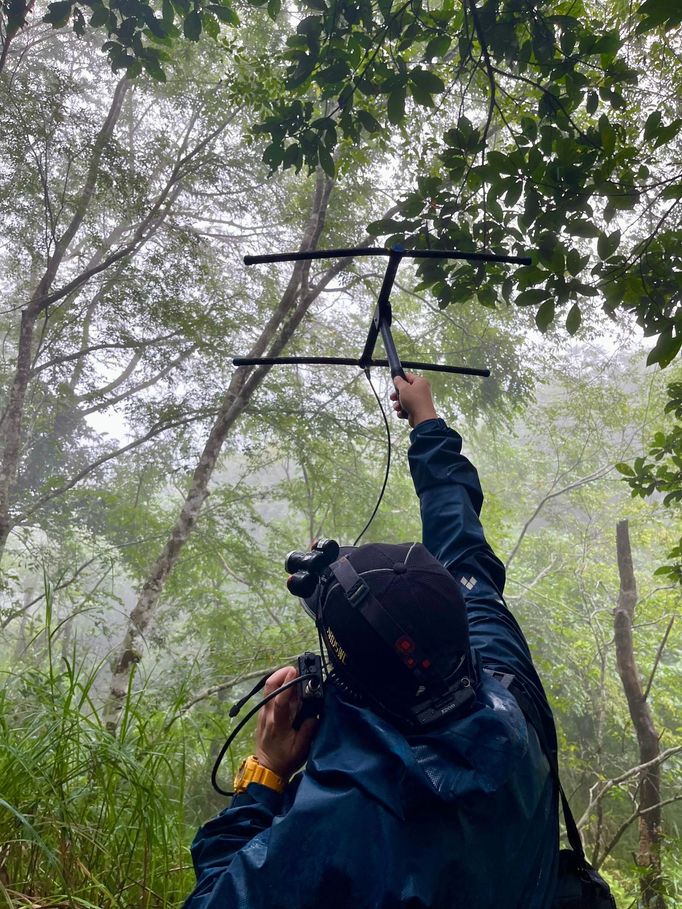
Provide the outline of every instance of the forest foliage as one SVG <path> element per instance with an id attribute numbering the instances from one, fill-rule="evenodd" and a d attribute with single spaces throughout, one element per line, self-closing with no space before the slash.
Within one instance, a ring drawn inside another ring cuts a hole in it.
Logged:
<path id="1" fill-rule="evenodd" d="M 314 629 L 284 586 L 283 555 L 323 533 L 352 543 L 372 511 L 383 479 L 387 448 L 383 422 L 363 374 L 326 369 L 233 369 L 235 353 L 359 354 L 382 277 L 370 260 L 244 268 L 244 253 L 399 242 L 414 248 L 481 250 L 532 255 L 532 266 L 519 268 L 426 260 L 401 274 L 393 297 L 396 342 L 402 356 L 491 368 L 491 379 L 433 377 L 438 412 L 459 429 L 484 481 L 486 532 L 508 569 L 508 601 L 523 626 L 556 714 L 562 746 L 562 775 L 593 861 L 610 880 L 622 905 L 675 906 L 680 902 L 680 606 L 682 474 L 682 333 L 681 8 L 669 2 L 526 0 L 411 2 L 248 2 L 3 0 L 0 9 L 0 259 L 3 265 L 0 364 L 0 670 L 0 891 L 8 906 L 175 907 L 192 887 L 188 848 L 195 826 L 222 806 L 207 786 L 212 762 L 229 727 L 228 708 L 252 680 L 316 644 Z M 653 769 L 645 771 L 618 645 L 625 587 L 615 528 L 627 520 L 638 590 L 630 620 L 635 671 L 659 741 Z M 364 541 L 419 539 L 419 514 L 406 467 L 407 432 L 391 420 L 392 466 L 384 499 Z M 227 759 L 226 777 L 250 749 L 246 734 Z M 660 777 L 657 804 L 643 801 L 654 768 Z M 372 376 L 385 403 L 387 380 Z"/>

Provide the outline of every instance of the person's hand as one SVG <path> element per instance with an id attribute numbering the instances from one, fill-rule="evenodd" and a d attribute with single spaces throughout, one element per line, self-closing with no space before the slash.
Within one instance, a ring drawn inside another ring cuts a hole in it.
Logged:
<path id="1" fill-rule="evenodd" d="M 291 725 L 297 711 L 298 704 L 296 686 L 291 688 L 275 697 L 259 711 L 256 735 L 256 748 L 255 755 L 259 763 L 284 779 L 288 779 L 306 760 L 318 722 L 315 718 L 306 720 L 299 730 L 294 730 Z M 293 667 L 284 667 L 273 673 L 267 680 L 264 691 L 265 696 L 297 676 L 297 670 Z"/>
<path id="2" fill-rule="evenodd" d="M 408 418 L 410 427 L 415 427 L 420 423 L 437 417 L 432 397 L 430 384 L 427 380 L 411 373 L 406 373 L 406 381 L 397 375 L 394 379 L 395 391 L 390 394 L 394 409 L 400 418 Z"/>

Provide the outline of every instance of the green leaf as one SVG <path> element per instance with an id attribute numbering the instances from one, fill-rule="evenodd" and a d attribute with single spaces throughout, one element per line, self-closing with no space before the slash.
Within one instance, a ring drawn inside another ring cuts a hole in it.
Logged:
<path id="1" fill-rule="evenodd" d="M 653 576 L 667 576 L 673 577 L 675 572 L 673 566 L 662 566 L 653 571 Z"/>
<path id="2" fill-rule="evenodd" d="M 263 162 L 269 165 L 273 173 L 279 166 L 283 159 L 284 153 L 284 149 L 281 141 L 274 141 L 264 149 L 262 157 Z"/>
<path id="3" fill-rule="evenodd" d="M 624 462 L 619 462 L 615 464 L 615 469 L 621 474 L 625 476 L 635 476 L 635 472 L 630 465 Z"/>
<path id="4" fill-rule="evenodd" d="M 592 238 L 601 236 L 601 233 L 594 223 L 586 220 L 577 218 L 578 219 L 569 219 L 566 224 L 566 229 L 571 235 L 586 238 Z"/>
<path id="5" fill-rule="evenodd" d="M 607 185 L 607 194 L 609 202 L 609 206 L 613 209 L 622 210 L 629 210 L 633 208 L 639 200 L 640 194 L 638 190 L 631 186 L 621 186 L 612 183 Z M 608 220 L 606 209 L 605 210 L 605 218 Z"/>
<path id="6" fill-rule="evenodd" d="M 541 305 L 535 315 L 535 321 L 539 330 L 544 333 L 547 329 L 554 319 L 555 313 L 555 304 L 553 299 L 546 299 Z"/>
<path id="7" fill-rule="evenodd" d="M 637 15 L 645 20 L 637 27 L 637 32 L 643 32 L 652 29 L 659 25 L 665 25 L 668 27 L 678 24 L 682 21 L 682 10 L 679 5 L 675 0 L 647 0 L 637 9 Z"/>
<path id="8" fill-rule="evenodd" d="M 202 31 L 202 21 L 201 14 L 195 10 L 188 14 L 184 21 L 183 28 L 183 32 L 186 38 L 193 41 L 198 41 Z"/>
<path id="9" fill-rule="evenodd" d="M 281 0 L 268 0 L 267 7 L 267 12 L 269 16 L 272 20 L 276 20 L 281 10 Z"/>
<path id="10" fill-rule="evenodd" d="M 298 173 L 302 164 L 302 153 L 300 145 L 297 143 L 292 143 L 285 150 L 282 162 L 283 168 L 295 167 Z"/>
<path id="11" fill-rule="evenodd" d="M 662 116 L 661 110 L 656 109 L 648 117 L 645 123 L 643 137 L 645 141 L 650 141 L 655 135 L 658 129 Z"/>
<path id="12" fill-rule="evenodd" d="M 645 363 L 649 366 L 658 363 L 662 369 L 669 365 L 679 352 L 682 346 L 682 335 L 673 338 L 672 332 L 673 328 L 668 328 L 660 334 L 654 347 L 650 352 Z"/>
<path id="13" fill-rule="evenodd" d="M 487 285 L 478 290 L 477 295 L 479 304 L 487 308 L 494 309 L 496 308 L 496 303 L 497 295 L 494 287 Z"/>
<path id="14" fill-rule="evenodd" d="M 297 34 L 318 37 L 321 33 L 323 25 L 323 19 L 319 16 L 314 15 L 312 16 L 308 16 L 299 22 L 296 28 Z"/>
<path id="15" fill-rule="evenodd" d="M 373 236 L 381 236 L 393 234 L 400 230 L 400 225 L 396 222 L 390 219 L 383 219 L 372 222 L 367 225 L 367 233 Z"/>
<path id="16" fill-rule="evenodd" d="M 442 79 L 433 72 L 422 69 L 418 67 L 412 70 L 409 75 L 410 82 L 424 92 L 431 94 L 439 93 L 445 91 L 445 85 Z"/>
<path id="17" fill-rule="evenodd" d="M 166 75 L 158 60 L 143 58 L 139 61 L 149 75 L 158 82 L 166 82 Z"/>
<path id="18" fill-rule="evenodd" d="M 90 25 L 95 28 L 98 28 L 106 24 L 109 18 L 109 10 L 101 4 L 93 5 L 93 13 L 89 21 Z"/>
<path id="19" fill-rule="evenodd" d="M 207 6 L 207 10 L 212 13 L 221 21 L 225 23 L 236 27 L 241 23 L 238 15 L 231 7 L 221 4 L 211 4 Z"/>
<path id="20" fill-rule="evenodd" d="M 656 134 L 656 137 L 653 148 L 655 149 L 669 142 L 674 138 L 675 138 L 682 128 L 682 119 L 677 119 L 667 126 L 659 128 Z"/>
<path id="21" fill-rule="evenodd" d="M 415 101 L 422 106 L 427 107 L 435 107 L 435 106 L 431 93 L 414 83 L 410 85 L 410 92 Z"/>
<path id="22" fill-rule="evenodd" d="M 590 52 L 594 54 L 598 53 L 607 57 L 613 58 L 621 46 L 622 41 L 618 30 L 614 29 L 598 37 Z"/>
<path id="23" fill-rule="evenodd" d="M 537 138 L 537 122 L 533 117 L 523 116 L 520 122 L 522 132 L 531 142 L 535 142 Z"/>
<path id="24" fill-rule="evenodd" d="M 540 304 L 549 296 L 549 292 L 543 288 L 535 288 L 524 291 L 517 295 L 514 302 L 515 302 L 517 306 L 531 306 Z"/>
<path id="25" fill-rule="evenodd" d="M 621 233 L 618 229 L 612 233 L 608 235 L 604 233 L 600 234 L 597 245 L 598 256 L 603 260 L 607 259 L 616 252 L 620 244 Z"/>
<path id="26" fill-rule="evenodd" d="M 320 144 L 318 151 L 320 165 L 326 174 L 332 179 L 335 175 L 335 164 L 331 155 L 324 146 Z"/>
<path id="27" fill-rule="evenodd" d="M 350 70 L 348 64 L 343 61 L 338 61 L 330 66 L 320 71 L 317 75 L 316 80 L 319 83 L 336 84 L 346 79 L 350 74 Z"/>
<path id="28" fill-rule="evenodd" d="M 566 320 L 566 328 L 569 334 L 572 336 L 578 331 L 582 321 L 582 317 L 579 305 L 577 303 L 572 306 L 567 315 Z"/>
<path id="29" fill-rule="evenodd" d="M 307 80 L 315 68 L 316 62 L 316 57 L 305 54 L 298 57 L 296 66 L 285 81 L 286 87 L 290 89 L 296 88 Z"/>
<path id="30" fill-rule="evenodd" d="M 568 271 L 572 276 L 576 276 L 581 271 L 584 266 L 583 257 L 581 257 L 580 252 L 576 249 L 570 249 L 566 255 L 566 267 Z"/>
<path id="31" fill-rule="evenodd" d="M 518 169 L 517 165 L 511 160 L 509 156 L 493 149 L 486 156 L 487 162 L 498 172 L 513 175 L 517 173 Z"/>
<path id="32" fill-rule="evenodd" d="M 665 188 L 661 194 L 661 198 L 666 199 L 678 199 L 682 198 L 682 181 L 681 183 L 673 184 Z"/>
<path id="33" fill-rule="evenodd" d="M 356 110 L 356 116 L 364 129 L 369 133 L 375 133 L 381 131 L 382 127 L 378 120 L 370 113 L 364 110 Z"/>
<path id="34" fill-rule="evenodd" d="M 430 60 L 435 57 L 443 57 L 448 50 L 451 44 L 451 38 L 447 35 L 440 35 L 431 39 L 426 46 L 424 53 L 424 58 Z"/>
<path id="35" fill-rule="evenodd" d="M 214 39 L 218 38 L 220 31 L 220 27 L 214 16 L 205 11 L 202 15 L 202 21 L 203 29 L 208 36 Z"/>
<path id="36" fill-rule="evenodd" d="M 43 18 L 43 22 L 51 24 L 53 28 L 63 27 L 68 21 L 71 13 L 72 5 L 70 0 L 59 0 L 48 4 L 47 12 Z"/>
<path id="37" fill-rule="evenodd" d="M 611 154 L 614 152 L 617 138 L 616 131 L 610 123 L 606 115 L 604 113 L 599 119 L 599 135 L 601 140 L 602 146 L 607 154 Z"/>
<path id="38" fill-rule="evenodd" d="M 505 195 L 505 202 L 508 206 L 512 206 L 516 204 L 520 198 L 523 186 L 521 179 L 513 182 L 509 189 Z"/>
<path id="39" fill-rule="evenodd" d="M 405 114 L 405 103 L 406 93 L 404 88 L 400 88 L 391 92 L 388 98 L 387 105 L 387 112 L 389 121 L 394 125 L 398 125 L 404 120 Z"/>

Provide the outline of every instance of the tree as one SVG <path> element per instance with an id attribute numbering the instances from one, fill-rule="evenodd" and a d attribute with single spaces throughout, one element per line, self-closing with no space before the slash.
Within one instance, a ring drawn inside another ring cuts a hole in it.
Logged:
<path id="1" fill-rule="evenodd" d="M 391 127 L 404 129 L 408 118 L 424 122 L 412 192 L 403 195 L 398 217 L 371 223 L 371 232 L 423 246 L 532 250 L 534 266 L 508 276 L 504 270 L 429 262 L 420 268 L 423 281 L 444 307 L 475 295 L 484 307 L 502 300 L 535 308 L 537 325 L 543 331 L 561 311 L 569 333 L 576 333 L 592 297 L 609 316 L 621 309 L 634 315 L 647 336 L 658 336 L 650 360 L 665 365 L 675 357 L 682 343 L 676 324 L 680 293 L 673 264 L 679 242 L 678 206 L 681 176 L 670 169 L 682 123 L 660 77 L 675 61 L 680 14 L 653 0 L 622 12 L 616 3 L 607 8 L 581 1 L 566 10 L 560 2 L 451 2 L 432 8 L 417 0 L 399 4 L 367 1 L 361 4 L 312 3 L 283 48 L 274 53 L 287 91 L 278 97 L 270 88 L 273 58 L 250 57 L 238 90 L 262 106 L 262 121 L 256 129 L 271 139 L 263 157 L 272 169 L 307 166 L 334 172 L 333 151 L 339 140 L 390 143 Z M 159 76 L 153 42 L 167 42 L 179 34 L 172 22 L 177 13 L 193 41 L 216 15 L 231 23 L 235 15 L 219 4 L 193 8 L 168 4 L 161 21 L 144 1 L 121 25 L 116 4 L 109 13 L 94 11 L 91 23 L 120 38 L 106 44 L 114 66 L 134 74 L 147 65 Z M 47 19 L 58 27 L 73 19 L 78 32 L 85 28 L 81 5 L 69 1 L 51 4 Z M 280 3 L 270 3 L 267 12 L 276 18 Z M 638 215 L 627 225 L 628 212 Z"/>
<path id="2" fill-rule="evenodd" d="M 251 395 L 268 371 L 267 366 L 235 372 L 196 467 L 182 508 L 165 546 L 150 570 L 135 608 L 131 614 L 129 626 L 114 663 L 108 722 L 109 727 L 114 730 L 128 690 L 130 667 L 141 658 L 135 641 L 144 633 L 152 618 L 165 582 L 192 530 L 208 492 L 208 487 L 226 436 L 249 402 Z M 312 289 L 309 285 L 310 261 L 297 266 L 278 306 L 250 352 L 251 356 L 269 355 L 276 356 L 284 346 L 312 303 L 324 287 L 344 265 L 332 266 Z M 326 212 L 333 181 L 321 174 L 317 178 L 308 224 L 301 245 L 302 250 L 315 248 L 324 227 Z"/>
<path id="3" fill-rule="evenodd" d="M 653 437 L 653 441 L 645 457 L 637 457 L 632 464 L 619 462 L 616 466 L 631 487 L 633 496 L 647 497 L 657 494 L 662 495 L 664 505 L 669 507 L 672 515 L 679 515 L 682 499 L 682 393 L 682 382 L 673 381 L 668 386 L 668 400 L 664 408 L 665 414 L 670 414 L 675 421 L 670 428 L 657 431 Z M 655 573 L 667 576 L 678 581 L 682 581 L 682 538 L 667 555 L 672 562 L 657 569 Z"/>
<path id="4" fill-rule="evenodd" d="M 638 864 L 642 868 L 641 889 L 643 906 L 653 909 L 665 909 L 664 887 L 661 875 L 661 808 L 660 735 L 654 724 L 650 708 L 646 700 L 649 692 L 644 692 L 634 654 L 632 632 L 637 596 L 627 520 L 618 523 L 616 530 L 618 567 L 620 578 L 620 591 L 614 617 L 614 623 L 617 664 L 639 745 L 640 764 L 645 766 L 640 775 L 639 827 L 640 831 Z"/>
<path id="5" fill-rule="evenodd" d="M 641 875 L 630 855 L 638 850 L 637 825 L 653 811 L 661 811 L 663 873 L 672 895 L 678 883 L 674 856 L 669 849 L 679 822 L 679 762 L 681 750 L 677 714 L 679 628 L 674 620 L 680 604 L 676 589 L 651 576 L 651 567 L 674 534 L 661 503 L 628 500 L 613 468 L 614 462 L 642 450 L 666 391 L 660 375 L 646 376 L 641 362 L 614 361 L 611 355 L 573 350 L 538 393 L 538 402 L 529 406 L 517 423 L 517 435 L 492 437 L 484 426 L 472 446 L 486 490 L 484 520 L 487 534 L 508 566 L 507 599 L 525 631 L 558 723 L 562 778 L 584 838 L 589 859 L 609 877 L 624 905 L 637 895 Z M 613 550 L 613 525 L 627 516 L 633 529 L 633 560 L 641 584 L 633 634 L 644 699 L 660 738 L 659 754 L 649 765 L 642 755 L 617 669 L 614 615 L 620 582 Z M 660 798 L 643 804 L 640 782 L 643 773 L 660 773 Z"/>
<path id="6" fill-rule="evenodd" d="M 4 286 L 2 373 L 4 417 L 2 423 L 0 519 L 2 542 L 16 529 L 39 526 L 49 532 L 75 509 L 91 515 L 96 484 L 107 480 L 117 459 L 144 448 L 150 463 L 163 464 L 159 446 L 172 435 L 175 451 L 167 468 L 178 469 L 192 444 L 192 422 L 212 419 L 220 402 L 219 378 L 226 371 L 222 348 L 224 336 L 246 337 L 244 312 L 258 312 L 261 295 L 229 277 L 240 246 L 253 232 L 249 207 L 267 198 L 274 225 L 288 219 L 278 203 L 292 204 L 285 188 L 273 192 L 240 145 L 240 106 L 230 107 L 216 85 L 194 86 L 190 64 L 177 63 L 175 84 L 165 89 L 111 78 L 103 67 L 89 71 L 96 50 L 91 43 L 67 42 L 44 27 L 37 51 L 38 35 L 26 30 L 14 43 L 0 89 L 14 119 L 3 135 L 2 201 Z M 120 445 L 93 430 L 93 421 L 124 413 L 131 433 Z M 169 140 L 170 124 L 182 130 L 177 142 Z M 64 112 L 80 106 L 80 117 L 64 117 Z M 227 255 L 218 261 L 215 247 L 227 246 Z"/>

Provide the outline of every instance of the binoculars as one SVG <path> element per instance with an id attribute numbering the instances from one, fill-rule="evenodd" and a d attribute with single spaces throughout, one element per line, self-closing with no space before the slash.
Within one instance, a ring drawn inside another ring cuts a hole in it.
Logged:
<path id="1" fill-rule="evenodd" d="M 309 551 L 292 551 L 286 557 L 284 565 L 290 576 L 287 581 L 287 588 L 293 595 L 304 598 L 311 596 L 315 592 L 321 573 L 338 558 L 340 550 L 339 544 L 335 540 L 323 539 L 314 542 Z"/>

